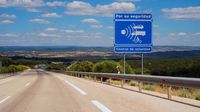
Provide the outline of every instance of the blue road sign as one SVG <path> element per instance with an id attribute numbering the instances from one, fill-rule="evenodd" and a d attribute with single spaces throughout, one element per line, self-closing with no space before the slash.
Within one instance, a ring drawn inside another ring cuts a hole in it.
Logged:
<path id="1" fill-rule="evenodd" d="M 115 14 L 115 20 L 114 18 L 115 24 L 115 35 L 114 48 L 114 52 L 119 53 L 147 53 L 152 51 L 152 15 L 150 14 Z"/>

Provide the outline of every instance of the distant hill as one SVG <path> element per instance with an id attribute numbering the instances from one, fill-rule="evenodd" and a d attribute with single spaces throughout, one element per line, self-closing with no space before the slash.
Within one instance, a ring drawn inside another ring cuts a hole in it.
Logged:
<path id="1" fill-rule="evenodd" d="M 0 47 L 0 56 L 14 57 L 39 58 L 60 58 L 85 59 L 93 59 L 95 58 L 100 59 L 104 58 L 103 59 L 107 58 L 108 59 L 117 59 L 121 57 L 121 54 L 115 53 L 113 52 L 113 48 L 111 47 L 83 47 L 63 46 L 39 46 L 35 47 L 31 46 L 26 47 L 22 46 L 21 47 L 17 46 L 8 47 L 4 46 L 5 47 Z M 179 46 L 155 46 L 154 48 L 153 46 L 153 51 L 154 52 L 145 54 L 145 57 L 148 58 L 157 58 L 155 59 L 164 58 L 176 58 L 195 57 L 200 57 L 200 47 Z M 140 55 L 138 54 L 127 54 L 127 58 L 139 57 L 140 59 Z"/>
<path id="2" fill-rule="evenodd" d="M 10 51 L 14 52 L 29 51 L 38 51 L 45 52 L 43 51 L 48 52 L 60 52 L 75 51 L 92 52 L 92 51 L 105 52 L 113 52 L 113 47 L 89 47 L 73 46 L 0 46 L 0 52 L 6 52 Z M 154 47 L 153 48 L 153 52 L 158 52 L 175 51 L 185 51 L 200 50 L 200 47 L 183 46 L 156 46 Z"/>

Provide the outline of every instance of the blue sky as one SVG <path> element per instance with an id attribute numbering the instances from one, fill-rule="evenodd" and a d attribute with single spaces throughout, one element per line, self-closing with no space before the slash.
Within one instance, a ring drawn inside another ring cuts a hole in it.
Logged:
<path id="1" fill-rule="evenodd" d="M 152 13 L 153 17 L 153 45 L 165 45 L 188 46 L 200 46 L 200 0 L 81 0 L 83 1 L 66 0 L 0 0 L 0 46 L 113 46 L 113 14 L 126 12 L 131 13 Z"/>

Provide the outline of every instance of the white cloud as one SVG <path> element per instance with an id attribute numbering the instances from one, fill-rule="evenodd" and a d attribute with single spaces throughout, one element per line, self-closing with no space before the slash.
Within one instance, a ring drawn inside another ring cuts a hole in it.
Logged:
<path id="1" fill-rule="evenodd" d="M 28 8 L 27 11 L 30 12 L 43 12 L 41 10 L 34 8 Z"/>
<path id="2" fill-rule="evenodd" d="M 89 27 L 97 29 L 99 28 L 103 28 L 103 25 L 92 25 Z"/>
<path id="3" fill-rule="evenodd" d="M 14 22 L 10 20 L 2 20 L 1 22 L 0 20 L 0 24 L 13 24 Z"/>
<path id="4" fill-rule="evenodd" d="M 71 15 L 90 15 L 95 13 L 95 8 L 91 6 L 93 5 L 90 4 L 85 2 L 79 1 L 74 1 L 72 2 L 67 4 L 67 11 L 64 13 Z"/>
<path id="5" fill-rule="evenodd" d="M 194 36 L 200 36 L 200 32 L 196 32 L 196 33 L 191 34 Z"/>
<path id="6" fill-rule="evenodd" d="M 46 20 L 35 18 L 37 19 L 32 19 L 29 21 L 33 23 L 44 24 L 50 24 L 52 23 Z"/>
<path id="7" fill-rule="evenodd" d="M 112 17 L 114 13 L 119 12 L 132 12 L 136 10 L 136 8 L 135 4 L 134 4 L 130 2 L 114 2 L 110 4 L 104 5 L 99 5 L 99 4 L 94 7 L 90 4 L 86 2 L 78 1 L 74 1 L 72 2 L 67 4 L 67 11 L 65 13 L 69 15 L 93 15 L 107 17 Z"/>
<path id="8" fill-rule="evenodd" d="M 65 30 L 65 33 L 84 33 L 86 31 L 82 30 Z"/>
<path id="9" fill-rule="evenodd" d="M 8 33 L 4 34 L 0 34 L 0 37 L 16 37 L 18 35 L 11 33 Z"/>
<path id="10" fill-rule="evenodd" d="M 41 32 L 43 33 L 39 33 L 38 36 L 43 37 L 61 37 L 61 35 L 57 34 L 52 34 Z"/>
<path id="11" fill-rule="evenodd" d="M 162 9 L 162 10 L 168 18 L 173 19 L 200 19 L 200 6 L 198 7 L 193 7 L 179 8 L 170 8 L 172 9 L 166 8 Z"/>
<path id="12" fill-rule="evenodd" d="M 5 14 L 1 14 L 0 17 L 3 18 L 15 19 L 16 17 L 17 16 L 13 14 L 9 14 L 3 13 Z"/>
<path id="13" fill-rule="evenodd" d="M 186 36 L 188 34 L 184 32 L 177 32 L 175 33 L 169 33 L 170 36 Z"/>
<path id="14" fill-rule="evenodd" d="M 99 23 L 99 21 L 95 19 L 91 18 L 89 18 L 81 20 L 82 23 Z"/>
<path id="15" fill-rule="evenodd" d="M 66 6 L 67 3 L 65 2 L 58 1 L 54 1 L 52 2 L 47 2 L 46 5 L 52 7 L 65 6 Z"/>
<path id="16" fill-rule="evenodd" d="M 56 14 L 58 13 L 45 13 L 47 14 L 42 14 L 41 17 L 52 18 L 59 18 L 63 16 L 61 15 Z"/>
<path id="17" fill-rule="evenodd" d="M 43 1 L 41 0 L 1 0 L 0 3 L 0 7 L 35 7 L 44 6 L 45 5 Z"/>
<path id="18" fill-rule="evenodd" d="M 46 28 L 45 31 L 57 31 L 59 29 L 55 28 Z"/>

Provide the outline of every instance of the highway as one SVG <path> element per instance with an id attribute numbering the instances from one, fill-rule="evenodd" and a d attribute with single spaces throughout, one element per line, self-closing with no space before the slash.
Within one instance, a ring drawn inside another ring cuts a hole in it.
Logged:
<path id="1" fill-rule="evenodd" d="M 0 79 L 0 112 L 200 112 L 200 108 L 176 102 L 153 96 L 139 93 L 139 92 L 130 91 L 125 89 L 115 87 L 108 85 L 95 82 L 58 73 L 48 72 L 40 70 L 32 69 L 23 72 L 19 75 L 14 76 L 3 79 Z"/>

